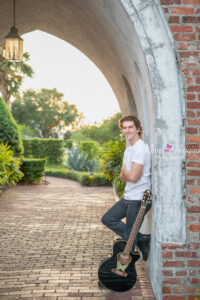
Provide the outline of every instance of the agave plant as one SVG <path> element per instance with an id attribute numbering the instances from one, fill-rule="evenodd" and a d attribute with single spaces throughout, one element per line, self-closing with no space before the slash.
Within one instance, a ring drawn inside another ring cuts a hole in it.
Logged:
<path id="1" fill-rule="evenodd" d="M 67 168 L 78 171 L 87 171 L 88 169 L 88 155 L 83 152 L 82 151 L 79 155 L 79 151 L 78 148 L 73 148 L 73 150 L 72 151 L 68 153 L 68 160 L 66 164 Z"/>

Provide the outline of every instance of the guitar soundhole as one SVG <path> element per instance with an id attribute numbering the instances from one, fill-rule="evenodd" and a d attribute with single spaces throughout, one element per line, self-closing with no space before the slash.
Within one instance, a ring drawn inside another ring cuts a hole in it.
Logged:
<path id="1" fill-rule="evenodd" d="M 119 254 L 122 259 L 128 259 L 129 257 L 129 255 L 128 255 L 123 252 L 119 253 Z"/>
<path id="2" fill-rule="evenodd" d="M 118 261 L 122 264 L 129 264 L 132 260 L 131 256 L 124 253 L 125 252 L 121 252 L 117 254 Z"/>

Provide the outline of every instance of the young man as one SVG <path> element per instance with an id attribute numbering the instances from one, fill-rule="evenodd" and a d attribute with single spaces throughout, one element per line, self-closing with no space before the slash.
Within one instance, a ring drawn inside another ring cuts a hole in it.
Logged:
<path id="1" fill-rule="evenodd" d="M 140 121 L 134 116 L 128 115 L 123 117 L 119 121 L 119 126 L 123 134 L 130 145 L 126 149 L 124 153 L 123 164 L 120 177 L 122 181 L 126 182 L 124 197 L 120 200 L 111 208 L 108 211 L 102 218 L 102 223 L 112 230 L 123 239 L 128 240 L 131 231 L 141 206 L 141 200 L 146 189 L 150 189 L 150 177 L 151 155 L 148 146 L 141 140 L 142 128 Z M 137 244 L 143 255 L 143 259 L 147 261 L 150 235 L 144 235 L 139 233 L 133 245 L 133 252 L 136 244 Z M 150 209 L 150 205 L 148 205 L 145 212 L 146 214 Z M 126 217 L 126 224 L 120 220 Z"/>

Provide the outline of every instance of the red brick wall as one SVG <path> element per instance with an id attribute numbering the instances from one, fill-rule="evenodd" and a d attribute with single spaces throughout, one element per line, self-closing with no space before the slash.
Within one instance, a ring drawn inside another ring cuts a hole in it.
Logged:
<path id="1" fill-rule="evenodd" d="M 187 244 L 184 246 L 169 244 L 162 244 L 163 290 L 163 300 L 195 300 L 195 292 L 200 285 L 200 190 L 200 0 L 159 0 L 162 6 L 172 32 L 174 38 L 179 65 L 182 72 L 185 93 L 186 105 L 186 146 L 187 152 L 186 159 L 186 181 L 187 197 L 186 201 L 187 213 Z"/>

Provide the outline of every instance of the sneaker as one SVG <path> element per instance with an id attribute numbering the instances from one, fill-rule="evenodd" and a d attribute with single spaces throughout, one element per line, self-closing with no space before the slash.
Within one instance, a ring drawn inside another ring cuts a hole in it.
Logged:
<path id="1" fill-rule="evenodd" d="M 137 241 L 137 245 L 142 254 L 144 262 L 145 261 L 147 261 L 150 249 L 150 245 L 151 235 L 149 234 L 144 234 L 138 233 Z"/>

